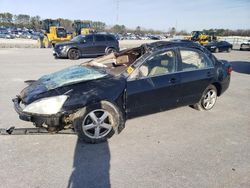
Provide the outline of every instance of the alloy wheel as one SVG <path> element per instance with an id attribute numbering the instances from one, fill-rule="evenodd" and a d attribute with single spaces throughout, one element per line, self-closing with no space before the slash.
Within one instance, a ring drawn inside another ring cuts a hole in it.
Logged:
<path id="1" fill-rule="evenodd" d="M 214 105 L 216 101 L 217 95 L 216 91 L 212 89 L 208 90 L 204 97 L 202 101 L 202 106 L 207 110 L 211 109 Z"/>
<path id="2" fill-rule="evenodd" d="M 79 54 L 78 50 L 72 49 L 70 52 L 69 57 L 70 55 L 70 59 L 78 59 L 79 58 Z"/>
<path id="3" fill-rule="evenodd" d="M 90 138 L 98 139 L 101 138 L 105 137 L 108 133 L 109 134 L 112 129 L 113 126 L 111 125 L 113 124 L 111 115 L 106 110 L 100 109 L 96 109 L 98 110 L 94 110 L 88 113 L 85 117 L 82 124 L 82 129 L 86 136 L 87 136 Z"/>

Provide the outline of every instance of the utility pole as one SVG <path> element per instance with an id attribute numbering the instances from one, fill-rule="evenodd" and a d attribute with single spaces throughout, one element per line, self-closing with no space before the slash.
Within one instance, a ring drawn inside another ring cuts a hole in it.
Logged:
<path id="1" fill-rule="evenodd" d="M 119 20 L 119 0 L 116 0 L 116 24 L 118 24 Z"/>

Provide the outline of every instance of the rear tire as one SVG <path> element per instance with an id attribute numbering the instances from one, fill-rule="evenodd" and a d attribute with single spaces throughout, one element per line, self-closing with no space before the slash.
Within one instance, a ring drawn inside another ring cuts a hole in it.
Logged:
<path id="1" fill-rule="evenodd" d="M 76 60 L 80 58 L 80 51 L 77 49 L 70 49 L 68 53 L 68 58 L 72 60 Z"/>
<path id="2" fill-rule="evenodd" d="M 113 48 L 108 48 L 106 51 L 106 55 L 116 52 L 118 52 Z"/>
<path id="3" fill-rule="evenodd" d="M 193 105 L 193 107 L 197 110 L 202 111 L 206 111 L 211 110 L 214 106 L 216 102 L 217 98 L 217 90 L 215 86 L 213 85 L 209 85 L 205 90 L 203 93 L 203 94 L 199 102 Z"/>
<path id="4" fill-rule="evenodd" d="M 230 53 L 232 49 L 233 48 L 228 48 L 227 52 Z"/>
<path id="5" fill-rule="evenodd" d="M 51 40 L 50 42 L 47 36 L 45 36 L 43 40 L 43 41 L 45 48 L 51 48 L 52 47 Z"/>
<path id="6" fill-rule="evenodd" d="M 113 104 L 107 101 L 101 101 L 100 103 L 91 105 L 86 107 L 85 107 L 77 112 L 76 113 L 74 117 L 73 124 L 75 131 L 77 134 L 79 139 L 85 142 L 90 143 L 97 143 L 104 142 L 109 138 L 113 136 L 116 130 L 118 130 L 122 127 L 124 126 L 124 120 L 123 115 L 119 109 L 118 107 L 117 107 Z"/>

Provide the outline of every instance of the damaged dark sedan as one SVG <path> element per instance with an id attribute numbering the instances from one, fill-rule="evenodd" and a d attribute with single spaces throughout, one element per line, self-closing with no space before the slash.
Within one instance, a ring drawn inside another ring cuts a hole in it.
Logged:
<path id="1" fill-rule="evenodd" d="M 113 53 L 76 66 L 72 66 L 61 71 L 46 75 L 35 81 L 29 81 L 29 85 L 13 100 L 15 109 L 19 115 L 20 119 L 33 122 L 36 127 L 44 127 L 50 132 L 57 132 L 64 129 L 73 129 L 78 135 L 80 139 L 90 143 L 96 143 L 104 141 L 109 138 L 115 133 L 119 133 L 124 127 L 126 119 L 146 114 L 157 112 L 168 109 L 186 105 L 191 105 L 198 110 L 209 110 L 213 108 L 216 102 L 217 97 L 221 95 L 229 86 L 232 67 L 227 61 L 217 60 L 208 50 L 196 43 L 181 41 L 174 42 L 157 42 L 149 44 L 145 44 L 139 47 L 125 50 L 118 53 Z"/>

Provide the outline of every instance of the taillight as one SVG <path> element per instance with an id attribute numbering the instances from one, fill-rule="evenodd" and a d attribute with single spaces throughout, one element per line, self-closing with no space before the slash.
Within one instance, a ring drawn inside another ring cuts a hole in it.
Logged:
<path id="1" fill-rule="evenodd" d="M 227 72 L 228 74 L 232 74 L 230 73 L 234 70 L 233 69 L 230 65 L 230 67 L 228 67 Z"/>

